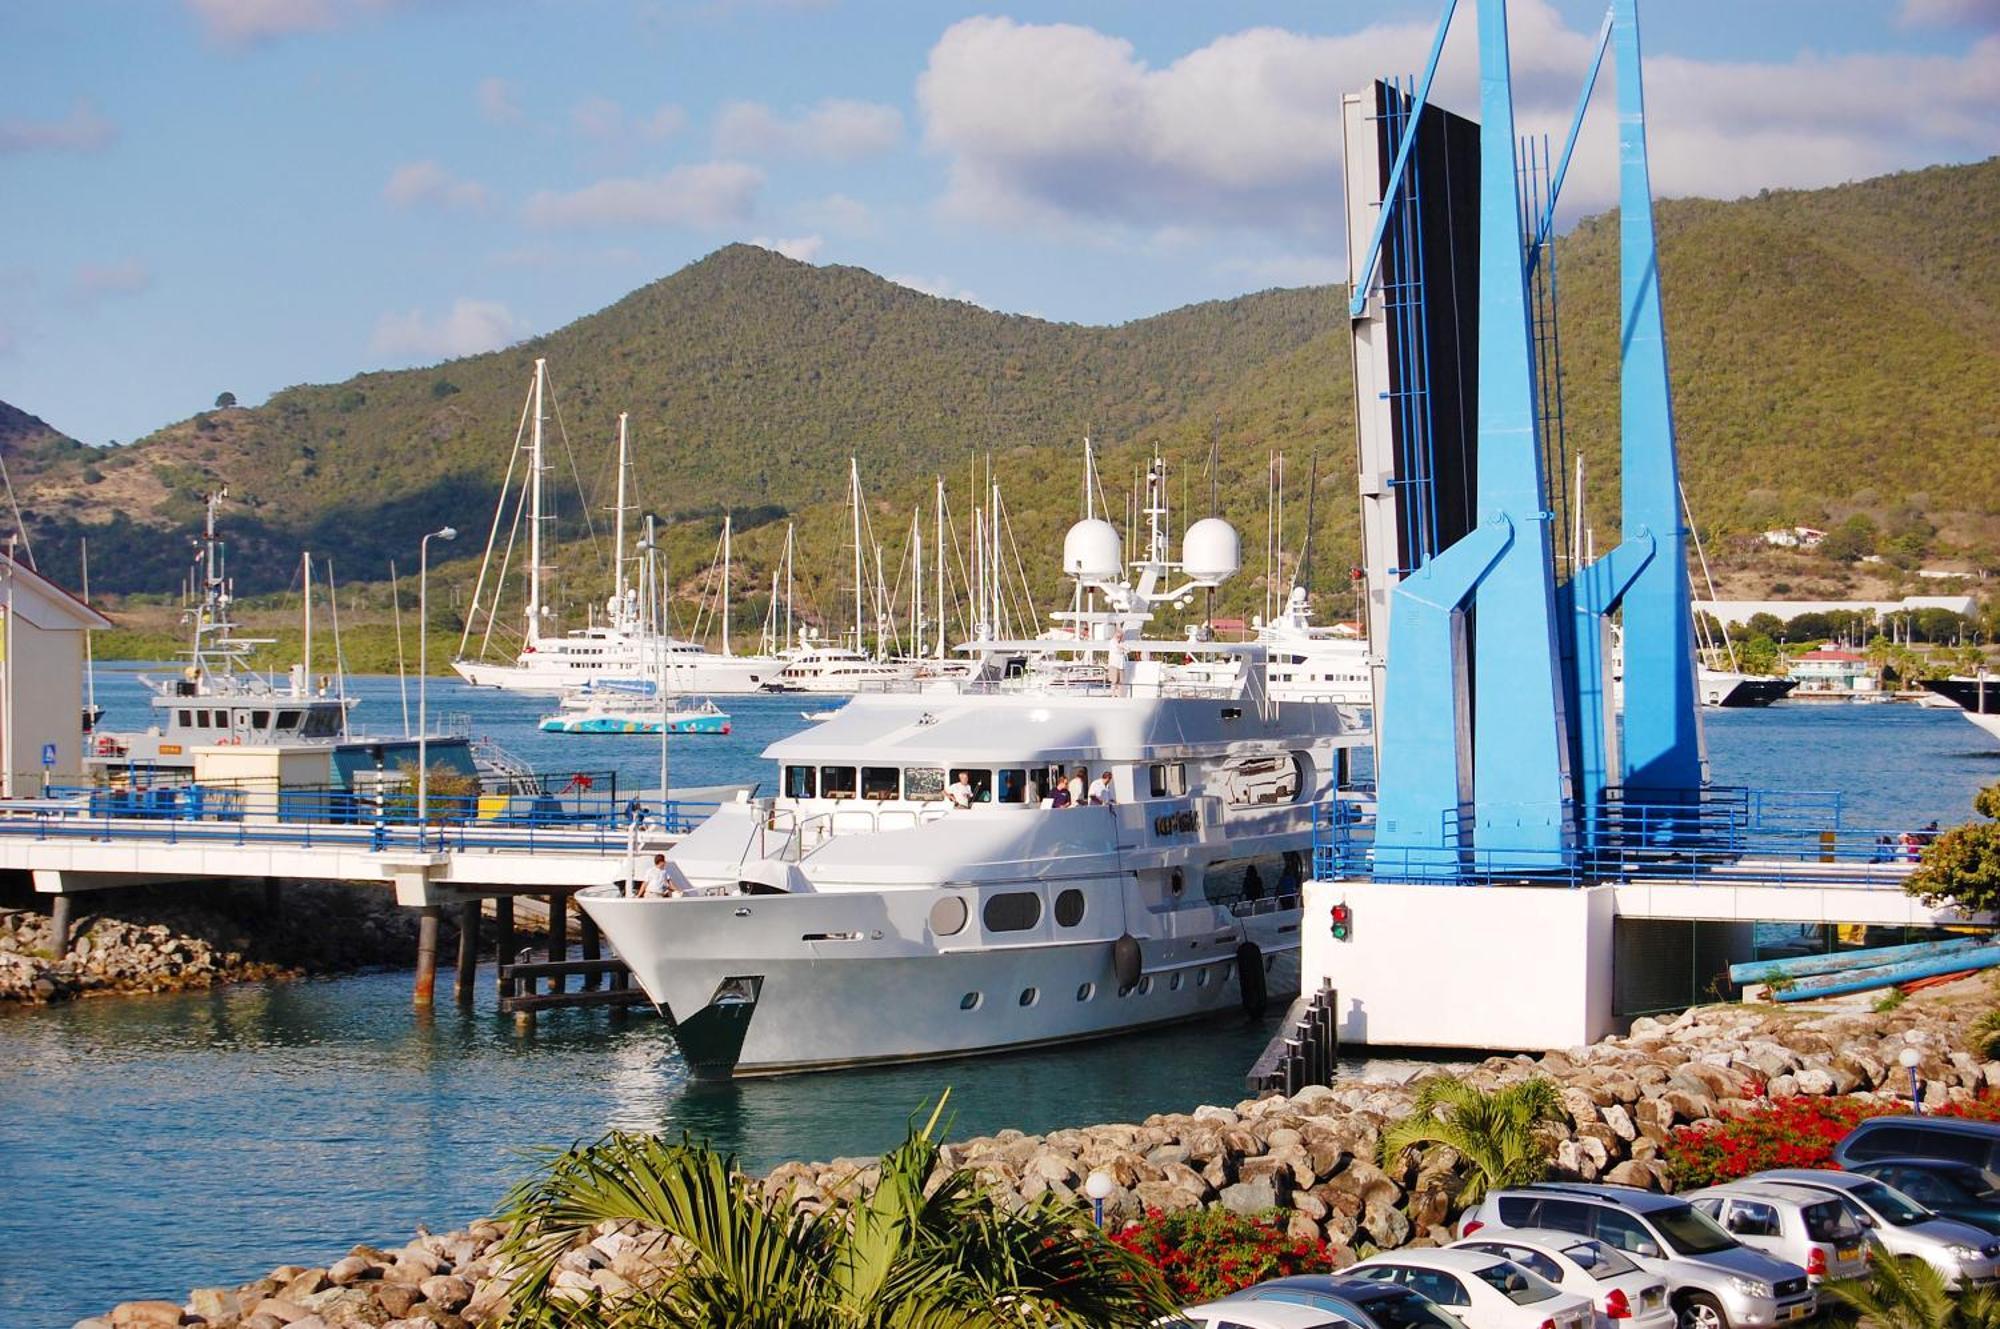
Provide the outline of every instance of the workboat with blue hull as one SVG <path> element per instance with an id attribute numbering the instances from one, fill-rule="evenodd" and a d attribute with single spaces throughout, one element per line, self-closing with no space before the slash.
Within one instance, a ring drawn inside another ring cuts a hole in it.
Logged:
<path id="1" fill-rule="evenodd" d="M 1236 532 L 1215 518 L 1190 528 L 1179 565 L 1166 561 L 1163 475 L 1155 471 L 1148 551 L 1126 580 L 1115 528 L 1089 519 L 1070 530 L 1063 560 L 1081 590 L 1063 636 L 984 643 L 973 675 L 860 694 L 834 717 L 765 751 L 780 769 L 776 796 L 726 804 L 667 854 L 667 888 L 635 899 L 610 886 L 584 890 L 578 900 L 665 1015 L 698 1075 L 759 1075 L 994 1052 L 1103 1036 L 1252 1007 L 1288 996 L 1298 986 L 1299 894 L 1316 804 L 1336 795 L 1352 748 L 1367 741 L 1332 705 L 1281 705 L 1269 697 L 1262 646 L 1140 638 L 1152 611 L 1237 570 Z M 1070 791 L 1079 771 L 1109 779 L 1110 802 L 1080 801 Z"/>

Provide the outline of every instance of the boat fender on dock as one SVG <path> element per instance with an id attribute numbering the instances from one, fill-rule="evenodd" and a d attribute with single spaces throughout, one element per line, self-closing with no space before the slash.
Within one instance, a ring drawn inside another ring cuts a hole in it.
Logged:
<path id="1" fill-rule="evenodd" d="M 1254 1019 L 1264 1015 L 1268 1006 L 1268 992 L 1262 950 L 1256 943 L 1246 940 L 1237 946 L 1236 957 L 1241 1001 L 1246 1012 Z"/>
<path id="2" fill-rule="evenodd" d="M 1137 940 L 1130 933 L 1123 933 L 1113 944 L 1113 963 L 1116 980 L 1121 991 L 1126 991 L 1136 987 L 1140 980 L 1143 964 L 1141 949 Z"/>

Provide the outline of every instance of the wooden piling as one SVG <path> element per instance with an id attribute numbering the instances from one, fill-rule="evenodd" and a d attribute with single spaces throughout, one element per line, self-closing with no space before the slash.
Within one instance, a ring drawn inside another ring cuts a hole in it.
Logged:
<path id="1" fill-rule="evenodd" d="M 60 960 L 69 954 L 73 921 L 73 896 L 59 893 L 52 897 L 51 908 L 52 948 L 56 959 Z"/>
<path id="2" fill-rule="evenodd" d="M 558 893 L 553 893 L 547 897 L 548 913 L 548 959 L 552 962 L 560 962 L 568 959 L 567 925 L 567 912 L 568 896 Z M 552 994 L 559 994 L 564 990 L 565 980 L 560 974 L 548 979 L 548 991 Z"/>
<path id="3" fill-rule="evenodd" d="M 476 900 L 468 900 L 459 905 L 457 969 L 454 990 L 455 1003 L 468 1007 L 473 1003 L 476 980 L 477 952 L 480 917 L 480 903 Z"/>
<path id="4" fill-rule="evenodd" d="M 514 899 L 510 894 L 495 897 L 494 903 L 496 934 L 496 974 L 497 996 L 504 997 L 508 995 L 502 970 L 513 958 L 515 942 L 514 921 Z"/>
<path id="5" fill-rule="evenodd" d="M 415 1005 L 430 1006 L 434 1000 L 440 907 L 432 905 L 419 908 L 419 932 L 414 994 Z"/>
<path id="6" fill-rule="evenodd" d="M 586 912 L 581 912 L 579 919 L 579 935 L 581 958 L 587 961 L 596 961 L 602 959 L 601 935 L 593 918 Z M 593 991 L 599 988 L 601 978 L 597 972 L 588 972 L 583 976 L 582 985 L 584 990 Z"/>

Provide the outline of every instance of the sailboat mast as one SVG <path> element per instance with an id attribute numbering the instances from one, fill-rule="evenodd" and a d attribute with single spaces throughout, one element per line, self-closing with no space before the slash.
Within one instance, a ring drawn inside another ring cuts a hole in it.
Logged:
<path id="1" fill-rule="evenodd" d="M 921 527 L 921 507 L 913 514 L 912 531 L 914 557 L 912 583 L 913 604 L 912 609 L 912 655 L 920 659 L 924 653 L 924 635 L 926 624 L 923 602 L 924 569 L 923 564 L 923 539 Z"/>
<path id="2" fill-rule="evenodd" d="M 729 513 L 725 512 L 722 540 L 722 555 L 723 559 L 721 591 L 722 654 L 726 657 L 731 654 L 730 593 L 732 519 Z"/>
<path id="3" fill-rule="evenodd" d="M 790 649 L 793 643 L 794 588 L 793 590 L 795 523 L 788 523 L 785 552 L 785 637 L 780 650 Z"/>
<path id="4" fill-rule="evenodd" d="M 855 651 L 863 653 L 863 558 L 861 538 L 861 504 L 857 460 L 850 457 L 850 493 L 852 517 Z"/>
<path id="5" fill-rule="evenodd" d="M 545 359 L 538 358 L 534 363 L 533 415 L 530 447 L 529 508 L 529 554 L 526 637 L 530 644 L 538 643 L 541 637 L 543 573 L 543 535 L 544 407 Z"/>
<path id="6" fill-rule="evenodd" d="M 313 641 L 312 610 L 313 581 L 311 552 L 307 551 L 302 554 L 304 639 L 303 654 L 304 683 L 308 696 L 312 690 L 312 645 Z"/>
<path id="7" fill-rule="evenodd" d="M 941 660 L 945 655 L 947 631 L 944 586 L 945 566 L 945 494 L 943 481 L 940 475 L 936 480 L 936 515 L 935 519 L 936 565 L 935 575 L 936 585 L 935 603 L 938 625 L 936 640 L 936 654 Z"/>
<path id="8" fill-rule="evenodd" d="M 617 501 L 615 520 L 614 594 L 617 614 L 623 615 L 627 588 L 625 531 L 628 502 L 627 489 L 628 465 L 628 413 L 622 411 L 618 417 Z"/>

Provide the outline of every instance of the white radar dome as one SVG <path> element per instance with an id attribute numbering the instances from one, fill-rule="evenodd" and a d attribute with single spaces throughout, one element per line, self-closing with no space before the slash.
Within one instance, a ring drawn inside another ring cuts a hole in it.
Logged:
<path id="1" fill-rule="evenodd" d="M 1194 523 L 1185 533 L 1182 550 L 1182 566 L 1187 575 L 1201 582 L 1220 582 L 1234 575 L 1241 567 L 1239 535 L 1230 524 L 1218 517 L 1208 517 Z"/>
<path id="2" fill-rule="evenodd" d="M 1122 543 L 1118 531 L 1110 522 L 1100 519 L 1086 519 L 1073 525 L 1065 535 L 1063 551 L 1063 570 L 1066 575 L 1089 580 L 1112 581 L 1119 576 L 1123 568 Z"/>

